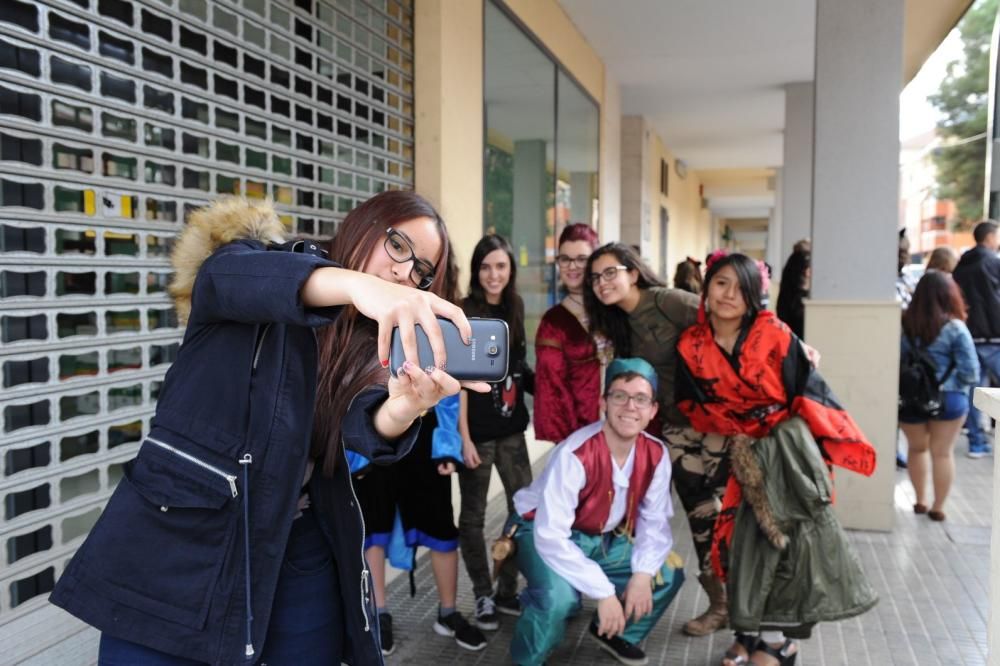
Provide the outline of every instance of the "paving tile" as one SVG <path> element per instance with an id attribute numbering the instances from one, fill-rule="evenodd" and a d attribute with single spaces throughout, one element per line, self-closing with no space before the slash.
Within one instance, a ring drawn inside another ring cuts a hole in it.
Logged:
<path id="1" fill-rule="evenodd" d="M 896 526 L 892 533 L 852 531 L 848 534 L 880 598 L 880 604 L 865 616 L 819 626 L 811 639 L 801 642 L 799 664 L 806 666 L 887 666 L 891 664 L 952 665 L 980 666 L 985 663 L 988 608 L 990 518 L 992 514 L 992 461 L 972 460 L 956 456 L 956 482 L 949 501 L 947 523 L 939 524 L 912 513 L 913 492 L 905 472 L 896 472 Z M 449 640 L 431 634 L 432 615 L 418 605 L 436 603 L 428 555 L 418 558 L 417 580 L 420 591 L 415 601 L 408 598 L 408 582 L 402 576 L 390 584 L 387 595 L 399 647 L 388 664 L 510 664 L 509 643 L 513 626 L 512 618 L 502 618 L 500 631 L 491 634 L 487 650 L 474 654 L 461 650 Z M 685 518 L 678 513 L 671 521 L 677 551 L 686 561 L 687 582 L 644 646 L 652 664 L 715 666 L 732 639 L 728 631 L 701 638 L 684 637 L 679 628 L 707 604 L 692 567 L 693 551 Z M 586 635 L 586 626 L 593 604 L 585 603 L 583 612 L 568 624 L 565 641 L 547 662 L 554 666 L 610 666 L 614 662 L 596 648 Z M 502 498 L 491 503 L 487 516 L 487 534 L 496 534 L 503 523 L 505 507 Z M 463 569 L 459 581 L 459 609 L 470 616 L 473 608 L 472 589 Z"/>

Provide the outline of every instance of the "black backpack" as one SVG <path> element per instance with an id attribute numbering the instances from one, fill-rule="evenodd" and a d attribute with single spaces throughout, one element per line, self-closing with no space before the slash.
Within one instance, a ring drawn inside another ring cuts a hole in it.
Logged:
<path id="1" fill-rule="evenodd" d="M 954 368 L 953 360 L 941 380 L 937 381 L 937 368 L 932 356 L 911 337 L 905 336 L 910 347 L 900 355 L 898 415 L 900 419 L 916 420 L 936 418 L 943 408 L 941 386 L 950 376 Z"/>

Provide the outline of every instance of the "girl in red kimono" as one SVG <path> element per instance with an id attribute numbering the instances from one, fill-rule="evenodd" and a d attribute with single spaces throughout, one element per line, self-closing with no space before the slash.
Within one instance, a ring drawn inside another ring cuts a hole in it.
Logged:
<path id="1" fill-rule="evenodd" d="M 534 409 L 535 439 L 559 443 L 580 428 L 600 420 L 599 401 L 601 393 L 601 370 L 612 356 L 610 343 L 604 337 L 591 335 L 583 298 L 586 262 L 598 243 L 598 235 L 589 225 L 577 223 L 566 226 L 560 235 L 557 260 L 564 298 L 544 314 L 535 337 L 536 359 Z"/>
<path id="2" fill-rule="evenodd" d="M 696 430 L 734 436 L 730 449 L 731 474 L 713 536 L 712 563 L 718 576 L 728 581 L 730 623 L 737 632 L 736 640 L 723 661 L 724 666 L 752 663 L 761 666 L 794 664 L 798 646 L 785 635 L 804 639 L 816 622 L 850 617 L 870 609 L 877 600 L 831 510 L 832 488 L 827 471 L 832 464 L 869 476 L 875 469 L 875 450 L 806 358 L 797 338 L 783 322 L 761 307 L 762 278 L 755 262 L 744 255 L 715 253 L 709 260 L 698 323 L 686 330 L 676 347 L 681 358 L 676 389 L 677 404 Z M 796 483 L 803 478 L 812 480 L 809 484 Z"/>

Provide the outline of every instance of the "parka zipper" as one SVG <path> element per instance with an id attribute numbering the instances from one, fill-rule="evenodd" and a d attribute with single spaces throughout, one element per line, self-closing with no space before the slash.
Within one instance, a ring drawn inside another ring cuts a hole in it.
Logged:
<path id="1" fill-rule="evenodd" d="M 148 436 L 146 440 L 153 444 L 178 456 L 179 457 L 219 476 L 228 482 L 233 499 L 238 496 L 237 482 L 237 476 L 228 473 L 202 460 L 171 445 Z"/>
<path id="2" fill-rule="evenodd" d="M 362 563 L 361 588 L 361 608 L 365 623 L 364 632 L 370 632 L 370 624 L 368 614 L 369 583 L 368 582 L 369 573 L 366 562 L 364 550 L 364 546 L 366 535 L 364 519 L 351 477 L 349 462 L 346 455 L 346 445 L 341 435 L 341 445 L 343 464 L 347 465 L 347 472 L 348 484 L 352 494 L 353 502 L 358 514 L 362 537 L 361 542 L 361 559 Z M 345 413 L 345 415 L 349 412 L 359 392 L 351 400 Z"/>
<path id="3" fill-rule="evenodd" d="M 266 336 L 272 324 L 268 323 L 262 329 L 256 341 L 251 370 L 252 375 L 256 370 Z"/>

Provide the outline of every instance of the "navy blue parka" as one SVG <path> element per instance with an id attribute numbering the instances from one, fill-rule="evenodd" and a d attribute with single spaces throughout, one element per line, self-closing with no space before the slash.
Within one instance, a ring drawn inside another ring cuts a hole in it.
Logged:
<path id="1" fill-rule="evenodd" d="M 335 264 L 311 253 L 316 244 L 299 242 L 295 251 L 275 251 L 260 241 L 244 239 L 220 247 L 201 265 L 193 285 L 191 314 L 178 357 L 166 375 L 150 432 L 101 516 L 59 580 L 49 600 L 102 631 L 168 653 L 213 664 L 248 664 L 261 654 L 278 577 L 308 458 L 317 378 L 317 343 L 314 328 L 333 322 L 341 308 L 304 308 L 298 293 L 314 269 Z M 351 664 L 382 664 L 374 607 L 362 550 L 364 526 L 345 460 L 339 460 L 334 478 L 324 477 L 318 464 L 309 484 L 316 514 L 336 560 L 346 624 L 344 661 Z M 342 425 L 344 445 L 377 463 L 391 463 L 407 453 L 415 441 L 419 421 L 393 443 L 383 440 L 374 430 L 371 413 L 388 397 L 384 387 L 374 387 L 355 395 Z"/>

